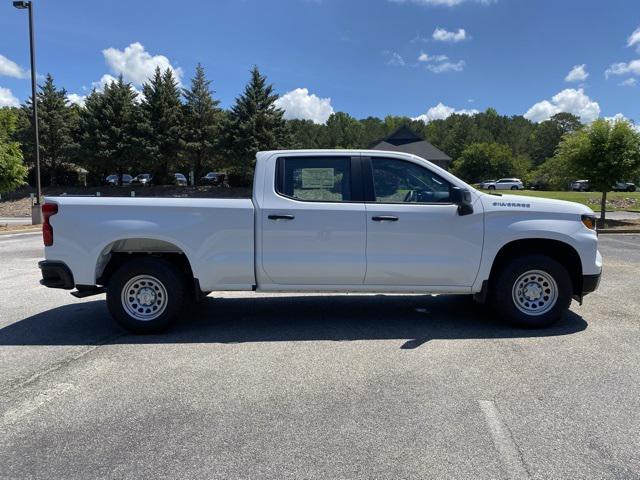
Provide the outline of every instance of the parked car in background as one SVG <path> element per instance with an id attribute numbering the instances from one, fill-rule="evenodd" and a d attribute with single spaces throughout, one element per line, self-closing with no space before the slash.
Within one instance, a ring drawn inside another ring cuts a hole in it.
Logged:
<path id="1" fill-rule="evenodd" d="M 519 190 L 524 189 L 523 183 L 520 179 L 516 178 L 505 178 L 497 180 L 495 183 L 487 185 L 487 189 L 492 190 Z"/>
<path id="2" fill-rule="evenodd" d="M 118 180 L 119 178 L 117 174 L 113 174 L 108 176 L 105 178 L 105 184 L 111 186 L 115 186 L 119 185 L 119 181 Z M 123 174 L 122 176 L 122 180 L 121 185 L 126 186 L 131 185 L 133 178 L 131 175 L 127 174 Z"/>
<path id="3" fill-rule="evenodd" d="M 478 186 L 481 189 L 488 189 L 489 185 L 495 185 L 496 181 L 497 180 L 484 180 L 484 181 L 479 183 Z"/>
<path id="4" fill-rule="evenodd" d="M 139 174 L 133 179 L 133 183 L 135 183 L 139 184 L 143 186 L 152 184 L 153 179 L 152 174 L 148 173 L 142 173 L 144 174 Z"/>
<path id="5" fill-rule="evenodd" d="M 588 180 L 576 180 L 570 183 L 570 190 L 575 191 L 583 191 L 588 192 L 590 189 L 590 184 Z"/>
<path id="6" fill-rule="evenodd" d="M 201 185 L 224 186 L 226 178 L 226 174 L 218 172 L 210 172 L 204 176 L 199 180 Z"/>
<path id="7" fill-rule="evenodd" d="M 634 192 L 636 191 L 636 187 L 634 183 L 630 182 L 622 181 L 617 181 L 613 187 L 614 192 L 615 191 L 624 192 Z"/>
<path id="8" fill-rule="evenodd" d="M 179 173 L 174 173 L 173 178 L 173 184 L 177 186 L 187 186 L 188 184 L 187 179 L 183 174 Z"/>

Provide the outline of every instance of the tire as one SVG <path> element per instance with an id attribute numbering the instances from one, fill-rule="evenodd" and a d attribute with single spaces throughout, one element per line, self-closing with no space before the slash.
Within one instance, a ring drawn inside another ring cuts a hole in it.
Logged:
<path id="1" fill-rule="evenodd" d="M 627 190 L 629 192 L 634 192 L 636 191 L 636 187 L 634 186 L 629 186 Z"/>
<path id="2" fill-rule="evenodd" d="M 489 190 L 495 190 L 496 188 L 495 186 L 491 186 L 491 185 L 486 188 Z"/>
<path id="3" fill-rule="evenodd" d="M 513 186 L 512 185 L 511 190 L 518 190 L 518 187 L 517 186 Z"/>
<path id="4" fill-rule="evenodd" d="M 151 257 L 133 258 L 125 263 L 116 271 L 108 282 L 106 294 L 109 312 L 116 322 L 124 328 L 136 334 L 146 334 L 162 332 L 169 328 L 174 322 L 186 303 L 188 290 L 184 274 L 172 264 L 164 259 Z"/>
<path id="5" fill-rule="evenodd" d="M 527 255 L 514 259 L 502 268 L 498 274 L 493 289 L 492 300 L 493 308 L 511 323 L 519 327 L 532 328 L 542 328 L 551 325 L 560 319 L 570 305 L 572 297 L 572 283 L 568 272 L 560 263 L 544 255 Z"/>

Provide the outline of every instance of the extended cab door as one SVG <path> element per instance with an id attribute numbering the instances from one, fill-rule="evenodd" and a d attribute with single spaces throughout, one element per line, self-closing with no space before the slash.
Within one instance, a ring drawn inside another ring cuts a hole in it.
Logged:
<path id="1" fill-rule="evenodd" d="M 373 157 L 364 161 L 367 219 L 367 268 L 365 284 L 372 285 L 423 286 L 449 286 L 464 287 L 473 285 L 480 264 L 483 241 L 483 212 L 478 210 L 471 214 L 459 216 L 457 206 L 450 201 L 451 184 L 420 163 L 398 158 Z"/>
<path id="2" fill-rule="evenodd" d="M 282 156 L 272 161 L 276 164 L 268 169 L 265 178 L 263 199 L 259 215 L 261 234 L 260 242 L 261 256 L 259 260 L 262 271 L 257 274 L 261 284 L 269 283 L 283 285 L 361 285 L 364 281 L 366 265 L 365 252 L 366 237 L 365 208 L 362 198 L 362 181 L 359 158 L 326 154 L 318 154 L 311 156 Z M 260 279 L 261 272 L 268 278 Z"/>

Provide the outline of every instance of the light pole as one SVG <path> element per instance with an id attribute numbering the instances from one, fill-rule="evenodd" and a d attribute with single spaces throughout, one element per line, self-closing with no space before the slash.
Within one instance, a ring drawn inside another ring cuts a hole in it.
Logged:
<path id="1" fill-rule="evenodd" d="M 13 6 L 19 9 L 28 9 L 29 26 L 30 46 L 31 79 L 32 95 L 32 109 L 35 147 L 36 175 L 36 199 L 35 204 L 32 208 L 32 224 L 42 224 L 40 203 L 41 199 L 41 184 L 40 165 L 39 144 L 38 123 L 37 106 L 36 83 L 35 48 L 33 20 L 33 1 L 14 1 Z"/>

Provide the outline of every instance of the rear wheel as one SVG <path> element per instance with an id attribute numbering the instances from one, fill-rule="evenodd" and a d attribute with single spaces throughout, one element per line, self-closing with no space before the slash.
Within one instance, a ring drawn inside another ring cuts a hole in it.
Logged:
<path id="1" fill-rule="evenodd" d="M 512 323 L 519 326 L 531 328 L 541 328 L 555 323 L 570 306 L 572 293 L 572 282 L 567 270 L 558 262 L 544 255 L 528 255 L 511 260 L 499 273 L 494 284 L 493 303 L 496 310 Z"/>
<path id="2" fill-rule="evenodd" d="M 124 328 L 135 333 L 156 333 L 167 329 L 175 320 L 185 304 L 187 290 L 184 275 L 181 271 L 168 261 L 158 258 L 149 257 L 132 259 L 121 266 L 111 278 L 107 286 L 107 304 L 112 317 Z"/>

